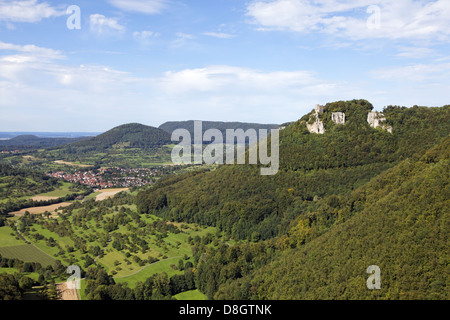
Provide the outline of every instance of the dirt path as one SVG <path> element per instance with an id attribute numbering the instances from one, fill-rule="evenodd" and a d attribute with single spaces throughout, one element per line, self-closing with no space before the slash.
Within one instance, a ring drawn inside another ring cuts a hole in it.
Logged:
<path id="1" fill-rule="evenodd" d="M 31 200 L 36 201 L 43 201 L 54 200 L 59 199 L 58 197 L 48 196 L 35 196 L 31 198 Z"/>
<path id="2" fill-rule="evenodd" d="M 59 160 L 55 161 L 54 162 L 58 164 L 62 164 L 70 166 L 78 167 L 83 168 L 87 168 L 92 167 L 91 165 L 87 165 L 77 164 L 70 162 Z"/>
<path id="3" fill-rule="evenodd" d="M 104 253 L 106 249 L 109 245 L 112 240 L 111 237 L 111 232 L 109 232 L 108 236 L 108 240 L 106 245 L 102 250 Z M 97 261 L 100 256 L 99 254 L 96 258 L 95 256 L 94 263 L 98 266 L 99 264 L 97 262 Z"/>
<path id="4" fill-rule="evenodd" d="M 60 295 L 60 300 L 66 300 L 68 301 L 73 300 L 79 300 L 78 296 L 77 291 L 76 289 L 69 289 L 67 286 L 67 282 L 64 282 L 56 284 L 57 289 Z"/>

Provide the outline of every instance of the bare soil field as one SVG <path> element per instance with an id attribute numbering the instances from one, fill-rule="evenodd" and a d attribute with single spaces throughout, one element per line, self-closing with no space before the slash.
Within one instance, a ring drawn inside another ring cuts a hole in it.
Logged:
<path id="1" fill-rule="evenodd" d="M 46 196 L 35 196 L 31 198 L 34 201 L 43 201 L 54 200 L 58 199 L 58 197 Z"/>
<path id="2" fill-rule="evenodd" d="M 91 165 L 86 165 L 76 164 L 71 162 L 61 161 L 63 160 L 58 160 L 53 162 L 56 162 L 54 163 L 60 164 L 64 164 L 66 165 L 78 167 L 85 168 L 91 167 Z"/>
<path id="3" fill-rule="evenodd" d="M 116 189 L 107 189 L 99 190 L 100 194 L 96 196 L 96 201 L 102 201 L 115 196 L 116 194 L 121 192 L 123 191 L 127 191 L 130 189 L 128 188 L 120 188 Z"/>
<path id="4" fill-rule="evenodd" d="M 38 214 L 43 213 L 46 211 L 53 212 L 57 210 L 62 207 L 66 207 L 72 204 L 73 203 L 67 202 L 62 202 L 64 203 L 53 204 L 53 205 L 37 207 L 25 208 L 19 211 L 13 212 L 10 213 L 12 214 L 19 217 L 24 215 L 27 210 L 30 214 Z"/>

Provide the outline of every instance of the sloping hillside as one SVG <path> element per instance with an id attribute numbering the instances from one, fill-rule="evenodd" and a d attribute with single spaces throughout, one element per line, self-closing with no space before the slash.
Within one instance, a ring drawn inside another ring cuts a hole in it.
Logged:
<path id="1" fill-rule="evenodd" d="M 310 134 L 306 128 L 306 122 L 302 119 L 280 132 L 280 170 L 275 176 L 261 176 L 257 167 L 248 165 L 223 166 L 212 172 L 196 172 L 186 176 L 168 179 L 146 192 L 140 194 L 138 206 L 141 212 L 153 212 L 165 218 L 218 226 L 236 239 L 267 239 L 285 233 L 296 216 L 307 208 L 317 206 L 314 200 L 333 195 L 346 194 L 397 163 L 402 159 L 409 157 L 418 152 L 422 152 L 448 134 L 450 124 L 442 119 L 448 118 L 449 108 L 415 108 L 411 109 L 393 108 L 388 117 L 394 129 L 393 134 L 383 130 L 371 128 L 367 122 L 367 114 L 373 107 L 366 101 L 360 100 L 327 104 L 326 109 L 332 109 L 341 104 L 348 115 L 348 123 L 344 125 L 326 124 L 328 131 L 325 135 Z M 411 136 L 416 138 L 413 144 L 410 140 Z M 155 199 L 166 199 L 160 203 Z"/>
<path id="2" fill-rule="evenodd" d="M 408 159 L 374 179 L 365 186 L 354 191 L 350 196 L 342 198 L 335 204 L 335 209 L 339 210 L 344 207 L 354 207 L 346 221 L 335 225 L 327 232 L 303 245 L 287 250 L 278 258 L 257 272 L 251 282 L 258 296 L 270 299 L 449 299 L 448 289 L 450 278 L 449 262 L 450 206 L 449 168 L 450 150 L 450 139 L 446 139 L 443 143 L 431 149 L 419 159 Z M 371 265 L 378 265 L 381 270 L 381 290 L 368 290 L 366 286 L 366 269 Z M 316 227 L 312 220 L 299 220 L 298 225 L 289 232 L 289 238 L 302 237 Z"/>
<path id="3" fill-rule="evenodd" d="M 216 249 L 196 249 L 197 288 L 210 298 L 227 299 L 373 299 L 418 299 L 427 298 L 448 299 L 449 270 L 448 265 L 449 202 L 448 171 L 450 126 L 447 106 L 440 108 L 415 107 L 411 108 L 389 107 L 384 110 L 386 121 L 394 129 L 392 134 L 380 128 L 374 130 L 367 122 L 367 116 L 373 107 L 365 100 L 354 100 L 327 104 L 324 113 L 340 110 L 347 113 L 347 124 L 340 125 L 324 120 L 327 131 L 324 135 L 311 134 L 306 127 L 308 117 L 304 117 L 283 130 L 280 139 L 280 171 L 275 176 L 261 176 L 256 165 L 224 166 L 212 172 L 198 172 L 161 181 L 151 189 L 138 195 L 138 208 L 141 213 L 149 212 L 171 220 L 194 222 L 218 227 L 234 240 L 245 239 L 252 242 Z M 371 265 L 380 266 L 382 274 L 382 289 L 371 291 L 366 288 L 366 269 Z"/>

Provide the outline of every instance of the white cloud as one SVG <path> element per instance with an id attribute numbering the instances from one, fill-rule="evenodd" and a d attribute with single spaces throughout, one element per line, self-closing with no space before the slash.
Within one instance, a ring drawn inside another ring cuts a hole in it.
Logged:
<path id="1" fill-rule="evenodd" d="M 194 39 L 194 36 L 190 34 L 188 34 L 181 32 L 177 32 L 176 35 L 178 38 L 185 39 Z"/>
<path id="2" fill-rule="evenodd" d="M 379 38 L 388 39 L 431 39 L 442 41 L 450 39 L 450 0 L 437 0 L 433 1 L 423 0 L 328 0 L 279 0 L 263 1 L 257 0 L 249 4 L 247 8 L 247 15 L 252 18 L 252 22 L 261 30 L 286 30 L 303 33 L 324 33 L 349 38 L 354 40 Z M 380 23 L 376 28 L 369 28 L 368 23 L 379 13 Z M 373 11 L 368 9 L 380 9 Z"/>
<path id="3" fill-rule="evenodd" d="M 60 10 L 50 5 L 46 2 L 39 2 L 36 0 L 12 1 L 0 0 L 0 21 L 19 22 L 38 22 L 46 18 L 61 16 L 65 14 L 65 10 Z"/>
<path id="4" fill-rule="evenodd" d="M 169 104 L 177 106 L 173 109 L 179 110 L 178 119 L 197 117 L 203 119 L 224 119 L 228 120 L 265 122 L 269 121 L 282 123 L 291 119 L 297 119 L 310 110 L 315 103 L 327 101 L 323 99 L 347 98 L 354 97 L 354 92 L 349 93 L 349 90 L 356 90 L 347 86 L 345 82 L 333 81 L 318 78 L 313 72 L 300 70 L 268 72 L 247 68 L 225 65 L 217 65 L 200 68 L 166 72 L 163 77 L 156 81 L 157 92 L 161 92 Z"/>
<path id="5" fill-rule="evenodd" d="M 362 98 L 368 99 L 379 109 L 388 104 L 412 105 L 417 104 L 426 105 L 437 104 L 446 99 L 445 95 L 450 87 L 450 62 L 446 61 L 373 70 L 372 78 L 384 80 L 373 84 L 369 78 L 364 82 L 326 79 L 309 70 L 267 71 L 228 65 L 212 65 L 204 67 L 174 70 L 150 77 L 137 77 L 131 73 L 100 65 L 85 65 L 75 66 L 65 62 L 63 53 L 56 50 L 30 45 L 22 45 L 0 42 L 0 69 L 0 109 L 4 117 L 0 117 L 0 127 L 8 131 L 26 127 L 37 131 L 50 124 L 54 131 L 101 131 L 128 122 L 137 122 L 157 126 L 166 121 L 190 119 L 281 123 L 298 119 L 313 108 L 316 103 Z"/>
<path id="6" fill-rule="evenodd" d="M 182 47 L 188 44 L 188 43 L 192 43 L 192 41 L 189 41 L 195 39 L 195 37 L 194 35 L 181 32 L 177 32 L 176 35 L 176 39 L 171 42 L 171 46 L 174 48 L 177 48 Z"/>
<path id="7" fill-rule="evenodd" d="M 166 8 L 168 0 L 109 0 L 110 4 L 124 11 L 137 12 L 145 14 L 157 14 Z"/>
<path id="8" fill-rule="evenodd" d="M 275 91 L 284 87 L 286 89 L 297 90 L 306 85 L 312 85 L 318 82 L 311 72 L 303 71 L 262 72 L 257 70 L 239 67 L 218 65 L 203 68 L 193 69 L 187 69 L 175 72 L 171 71 L 167 72 L 160 82 L 162 88 L 169 92 L 212 92 L 232 90 L 249 93 L 254 92 L 266 92 Z"/>
<path id="9" fill-rule="evenodd" d="M 160 36 L 160 33 L 147 30 L 143 30 L 145 31 L 137 31 L 133 32 L 133 37 L 139 40 L 144 40 L 157 37 Z"/>
<path id="10" fill-rule="evenodd" d="M 396 56 L 403 58 L 416 59 L 420 59 L 432 57 L 436 55 L 436 53 L 433 49 L 425 47 L 401 46 L 403 47 L 399 47 L 399 51 L 400 51 Z"/>
<path id="11" fill-rule="evenodd" d="M 90 23 L 90 27 L 92 31 L 96 32 L 98 34 L 103 34 L 113 32 L 117 32 L 122 33 L 127 29 L 123 26 L 119 24 L 118 19 L 105 17 L 104 15 L 98 14 L 92 14 L 89 19 Z"/>
<path id="12" fill-rule="evenodd" d="M 432 63 L 430 64 L 415 64 L 411 65 L 376 69 L 371 72 L 372 76 L 377 79 L 386 80 L 392 80 L 404 82 L 426 82 L 441 81 L 444 83 L 448 83 L 448 79 L 450 79 L 450 63 Z"/>
<path id="13" fill-rule="evenodd" d="M 204 32 L 203 35 L 209 36 L 222 39 L 227 39 L 234 38 L 234 35 L 226 33 L 218 32 Z"/>
<path id="14" fill-rule="evenodd" d="M 63 59 L 64 57 L 60 51 L 52 49 L 47 48 L 39 47 L 35 45 L 18 45 L 4 42 L 0 41 L 0 50 L 10 51 L 14 51 L 29 55 L 30 57 L 33 56 L 37 58 L 48 60 L 59 59 Z"/>
<path id="15" fill-rule="evenodd" d="M 2 111 L 0 126 L 6 130 L 13 130 L 20 127 L 32 130 L 42 130 L 42 123 L 56 131 L 76 130 L 83 126 L 88 130 L 97 131 L 110 128 L 112 123 L 134 121 L 142 118 L 146 101 L 140 92 L 148 93 L 142 86 L 147 84 L 146 80 L 135 79 L 130 74 L 104 66 L 94 65 L 85 65 L 75 66 L 61 63 L 58 52 L 32 45 L 22 46 L 4 43 L 0 43 L 0 48 L 9 55 L 0 56 L 0 107 Z M 138 112 L 142 112 L 139 117 Z M 96 125 L 99 129 L 95 130 Z"/>
<path id="16" fill-rule="evenodd" d="M 160 37 L 161 33 L 147 30 L 142 30 L 144 31 L 137 31 L 133 32 L 133 37 L 141 46 L 146 47 L 147 47 L 153 44 L 158 37 Z"/>
<path id="17" fill-rule="evenodd" d="M 79 126 L 83 126 L 83 130 L 97 131 L 128 122 L 140 122 L 156 126 L 166 121 L 186 119 L 226 120 L 264 122 L 268 121 L 278 123 L 299 118 L 317 102 L 327 102 L 322 99 L 353 98 L 353 94 L 343 97 L 346 90 L 346 84 L 317 78 L 315 74 L 307 71 L 288 71 L 268 72 L 228 65 L 170 71 L 154 77 L 137 77 L 129 73 L 99 65 L 87 65 L 75 66 L 63 63 L 60 52 L 33 46 L 19 46 L 11 44 L 0 43 L 0 48 L 9 55 L 0 56 L 0 107 L 3 115 L 0 126 L 6 130 L 11 130 L 25 122 L 24 113 L 35 116 L 35 120 L 26 122 L 30 129 L 39 130 L 39 119 L 52 124 L 53 130 L 79 130 Z"/>

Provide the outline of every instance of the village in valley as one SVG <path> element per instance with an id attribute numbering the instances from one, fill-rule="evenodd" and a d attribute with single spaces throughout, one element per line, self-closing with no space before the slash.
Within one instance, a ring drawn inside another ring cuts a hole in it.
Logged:
<path id="1" fill-rule="evenodd" d="M 114 168 L 105 168 L 86 170 L 82 170 L 73 172 L 59 171 L 47 173 L 48 176 L 74 183 L 79 183 L 90 187 L 99 189 L 123 187 L 124 188 L 145 186 L 155 182 L 155 178 L 163 173 L 162 168 L 138 168 L 134 169 L 126 168 Z"/>

